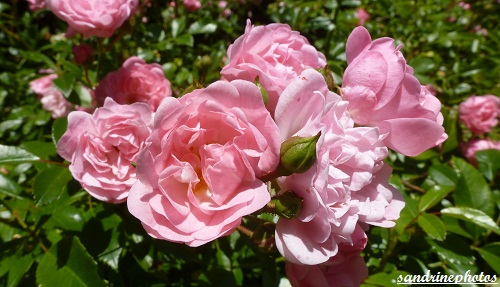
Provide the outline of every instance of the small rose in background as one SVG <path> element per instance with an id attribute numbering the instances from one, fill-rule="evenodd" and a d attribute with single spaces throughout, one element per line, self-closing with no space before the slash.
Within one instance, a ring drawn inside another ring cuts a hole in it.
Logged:
<path id="1" fill-rule="evenodd" d="M 368 19 L 370 18 L 370 14 L 365 10 L 363 8 L 359 8 L 356 12 L 356 17 L 358 20 L 358 25 L 363 26 Z"/>
<path id="2" fill-rule="evenodd" d="M 326 57 L 315 49 L 306 38 L 296 31 L 291 30 L 290 26 L 285 24 L 272 24 L 254 27 L 248 19 L 244 35 L 241 36 L 230 45 L 227 52 L 229 63 L 222 69 L 221 74 L 227 80 L 241 79 L 254 82 L 258 76 L 261 85 L 267 91 L 269 99 L 266 106 L 273 116 L 280 95 L 290 82 L 296 79 L 301 72 L 308 68 L 323 68 L 326 64 Z"/>
<path id="3" fill-rule="evenodd" d="M 465 10 L 470 10 L 471 6 L 469 3 L 466 3 L 462 1 L 458 3 L 457 6 L 463 8 Z"/>
<path id="4" fill-rule="evenodd" d="M 141 221 L 145 229 L 152 237 L 185 244 L 196 247 L 231 233 L 241 224 L 242 217 L 258 210 L 265 206 L 271 199 L 266 184 L 259 178 L 275 169 L 279 162 L 280 137 L 278 129 L 264 105 L 260 91 L 253 83 L 240 80 L 230 82 L 218 81 L 205 88 L 196 90 L 179 98 L 165 98 L 155 114 L 154 128 L 145 148 L 140 154 L 137 160 L 138 182 L 131 188 L 127 203 L 130 212 Z"/>
<path id="5" fill-rule="evenodd" d="M 94 51 L 92 47 L 86 44 L 81 44 L 79 45 L 73 46 L 72 51 L 74 58 L 76 63 L 80 64 L 84 64 L 91 61 Z"/>
<path id="6" fill-rule="evenodd" d="M 447 137 L 443 125 L 443 117 L 440 112 L 441 102 L 422 86 L 413 74 L 413 69 L 407 65 L 404 57 L 400 51 L 401 46 L 395 47 L 393 39 L 386 37 L 377 39 L 372 41 L 370 34 L 363 26 L 354 29 L 346 42 L 346 54 L 348 66 L 344 74 L 342 82 L 342 97 L 350 103 L 348 109 L 357 125 L 378 127 L 384 136 L 384 143 L 390 148 L 408 156 L 415 156 L 443 142 Z"/>
<path id="7" fill-rule="evenodd" d="M 199 0 L 182 0 L 183 2 L 183 4 L 188 11 L 192 12 L 197 10 L 201 8 L 201 4 Z"/>
<path id="8" fill-rule="evenodd" d="M 138 5 L 138 0 L 46 0 L 47 6 L 57 17 L 66 22 L 69 26 L 67 34 L 70 36 L 75 33 L 81 33 L 86 38 L 93 36 L 105 38 L 109 37 L 128 19 L 134 14 Z"/>
<path id="9" fill-rule="evenodd" d="M 57 150 L 59 155 L 71 163 L 69 168 L 74 178 L 79 181 L 83 188 L 94 197 L 100 200 L 112 203 L 119 203 L 125 201 L 128 195 L 130 188 L 136 181 L 136 170 L 133 165 L 139 152 L 143 149 L 146 143 L 146 139 L 150 134 L 152 126 L 152 111 L 146 103 L 134 103 L 130 105 L 121 105 L 114 102 L 112 98 L 107 98 L 103 107 L 96 109 L 93 114 L 81 111 L 72 111 L 68 117 L 68 128 L 57 144 Z"/>
<path id="10" fill-rule="evenodd" d="M 45 0 L 27 0 L 28 4 L 29 2 L 29 7 L 31 11 L 35 12 L 36 11 L 41 10 L 46 8 L 46 4 Z"/>
<path id="11" fill-rule="evenodd" d="M 492 149 L 500 150 L 500 143 L 489 139 L 474 139 L 462 145 L 461 148 L 462 152 L 467 160 L 472 164 L 477 167 L 477 160 L 475 156 L 476 152 L 479 151 L 485 150 Z"/>
<path id="12" fill-rule="evenodd" d="M 477 135 L 489 132 L 494 127 L 498 124 L 498 119 L 500 112 L 500 99 L 493 95 L 485 95 L 483 96 L 472 96 L 470 97 L 459 105 L 459 117 L 461 122 L 473 133 Z"/>
<path id="13" fill-rule="evenodd" d="M 117 71 L 107 74 L 103 80 L 97 86 L 95 92 L 98 104 L 102 105 L 107 97 L 112 97 L 118 104 L 128 104 L 136 102 L 145 102 L 149 104 L 150 108 L 155 112 L 163 99 L 172 95 L 171 84 L 165 77 L 162 67 L 157 63 L 149 64 L 139 57 L 131 57 L 124 62 L 122 66 Z"/>
<path id="14" fill-rule="evenodd" d="M 44 110 L 50 112 L 53 118 L 59 118 L 64 117 L 68 115 L 72 109 L 72 104 L 64 98 L 63 94 L 57 89 L 53 83 L 53 80 L 58 78 L 58 74 L 51 74 L 29 82 L 30 88 L 34 93 L 38 95 L 42 104 Z"/>

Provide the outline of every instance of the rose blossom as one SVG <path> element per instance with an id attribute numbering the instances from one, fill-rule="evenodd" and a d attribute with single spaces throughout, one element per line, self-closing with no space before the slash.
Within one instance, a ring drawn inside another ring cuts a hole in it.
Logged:
<path id="1" fill-rule="evenodd" d="M 47 0 L 47 7 L 59 18 L 68 23 L 71 35 L 72 31 L 83 34 L 86 39 L 91 36 L 104 37 L 110 37 L 135 11 L 138 5 L 138 0 Z"/>
<path id="2" fill-rule="evenodd" d="M 59 118 L 67 116 L 72 109 L 72 104 L 64 98 L 63 94 L 54 86 L 53 81 L 54 79 L 58 78 L 58 74 L 51 74 L 29 82 L 30 88 L 33 92 L 39 96 L 44 110 L 50 112 L 53 118 Z"/>
<path id="3" fill-rule="evenodd" d="M 254 84 L 246 81 L 236 80 L 231 82 L 218 81 L 203 89 L 198 89 L 179 98 L 165 98 L 155 114 L 155 124 L 146 148 L 139 156 L 137 162 L 139 181 L 132 187 L 128 200 L 129 211 L 140 220 L 148 233 L 153 237 L 166 240 L 185 243 L 190 246 L 198 246 L 231 233 L 241 222 L 241 218 L 265 206 L 271 200 L 266 184 L 258 178 L 274 170 L 278 166 L 280 141 L 278 128 L 265 108 L 260 91 Z"/>
<path id="4" fill-rule="evenodd" d="M 356 12 L 356 17 L 358 20 L 358 25 L 363 26 L 366 21 L 370 18 L 370 14 L 365 10 L 363 8 L 359 8 Z"/>
<path id="5" fill-rule="evenodd" d="M 134 103 L 130 105 L 119 105 L 111 98 L 107 98 L 103 107 L 96 109 L 92 115 L 81 111 L 71 112 L 68 117 L 68 126 L 67 130 L 58 143 L 57 148 L 59 155 L 72 163 L 69 168 L 74 178 L 79 181 L 84 189 L 97 199 L 113 203 L 119 203 L 126 200 L 130 188 L 136 180 L 136 170 L 132 163 L 136 161 L 138 153 L 144 148 L 146 139 L 150 133 L 152 125 L 152 113 L 148 105 L 144 103 Z"/>
<path id="6" fill-rule="evenodd" d="M 283 24 L 271 24 L 264 26 L 253 27 L 248 19 L 244 35 L 240 36 L 234 43 L 229 46 L 228 52 L 229 63 L 222 69 L 221 73 L 224 78 L 228 80 L 241 79 L 254 82 L 258 76 L 261 85 L 267 90 L 269 99 L 266 105 L 273 115 L 280 94 L 287 86 L 292 81 L 306 68 L 323 68 L 326 64 L 325 56 L 310 45 L 307 39 L 298 32 L 291 30 L 290 26 Z"/>
<path id="7" fill-rule="evenodd" d="M 489 139 L 475 139 L 466 143 L 461 146 L 461 149 L 464 155 L 469 162 L 475 166 L 477 166 L 477 160 L 475 155 L 477 151 L 492 149 L 495 149 L 500 150 L 500 143 L 498 142 L 493 141 Z"/>
<path id="8" fill-rule="evenodd" d="M 350 286 L 354 287 L 360 285 L 368 275 L 368 269 L 360 253 L 365 248 L 367 240 L 366 235 L 358 225 L 356 228 L 356 240 L 353 245 L 343 244 L 339 244 L 339 251 L 335 257 L 330 258 L 327 262 L 317 265 L 305 265 L 286 262 L 286 271 L 287 275 L 293 287 L 305 286 L 324 287 L 343 286 L 341 287 Z"/>
<path id="9" fill-rule="evenodd" d="M 136 102 L 147 102 L 153 111 L 157 109 L 163 99 L 172 95 L 171 86 L 170 82 L 166 79 L 162 68 L 158 63 L 148 64 L 142 59 L 138 57 L 129 57 L 117 71 L 107 74 L 104 79 L 100 82 L 95 91 L 98 103 L 102 104 L 106 97 L 112 97 L 117 103 L 124 104 L 128 104 Z"/>
<path id="10" fill-rule="evenodd" d="M 30 10 L 34 12 L 39 10 L 47 8 L 46 7 L 46 5 L 45 0 L 28 0 L 26 1 L 30 4 L 29 5 Z"/>
<path id="11" fill-rule="evenodd" d="M 298 217 L 291 220 L 279 219 L 276 229 L 276 245 L 281 254 L 291 263 L 313 265 L 323 263 L 338 253 L 338 244 L 352 244 L 356 225 L 360 222 L 386 227 L 392 227 L 404 205 L 401 195 L 387 183 L 392 170 L 382 162 L 389 152 L 382 142 L 382 138 L 377 127 L 354 127 L 354 123 L 347 111 L 348 102 L 344 101 L 336 94 L 328 90 L 325 80 L 320 73 L 312 69 L 307 69 L 282 92 L 276 110 L 275 119 L 281 133 L 282 140 L 295 136 L 308 137 L 322 132 L 317 144 L 317 163 L 304 173 L 278 178 L 281 190 L 292 191 L 304 200 L 302 210 Z"/>
<path id="12" fill-rule="evenodd" d="M 462 123 L 475 134 L 481 134 L 489 132 L 494 127 L 498 124 L 498 117 L 500 113 L 500 99 L 493 95 L 485 95 L 483 96 L 472 96 L 470 97 L 459 105 L 459 117 Z"/>
<path id="13" fill-rule="evenodd" d="M 346 54 L 348 65 L 343 77 L 342 92 L 343 98 L 349 102 L 348 109 L 357 125 L 379 127 L 381 132 L 385 136 L 384 143 L 390 148 L 396 151 L 409 156 L 415 156 L 430 148 L 442 143 L 447 137 L 442 125 L 443 117 L 440 112 L 441 104 L 425 87 L 421 86 L 418 80 L 414 77 L 412 68 L 408 66 L 398 47 L 394 48 L 394 40 L 390 38 L 382 38 L 372 41 L 370 35 L 366 29 L 360 26 L 354 29 L 347 41 L 346 48 Z"/>
<path id="14" fill-rule="evenodd" d="M 199 0 L 182 0 L 184 5 L 187 10 L 192 12 L 197 10 L 201 8 L 201 4 Z"/>

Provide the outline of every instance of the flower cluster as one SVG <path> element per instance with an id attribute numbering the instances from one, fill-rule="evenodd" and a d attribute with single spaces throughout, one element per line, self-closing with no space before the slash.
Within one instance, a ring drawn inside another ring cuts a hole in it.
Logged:
<path id="1" fill-rule="evenodd" d="M 95 92 L 100 106 L 91 114 L 75 110 L 68 115 L 68 129 L 58 143 L 57 150 L 62 157 L 71 162 L 70 169 L 74 177 L 95 198 L 114 203 L 126 202 L 130 213 L 140 220 L 144 228 L 152 237 L 193 246 L 199 246 L 231 233 L 245 223 L 247 214 L 276 213 L 275 245 L 287 261 L 286 270 L 293 286 L 358 286 L 368 274 L 361 253 L 368 241 L 366 232 L 370 225 L 393 228 L 405 203 L 402 196 L 388 181 L 393 169 L 384 162 L 390 149 L 412 157 L 443 142 L 446 138 L 439 101 L 416 79 L 401 52 L 390 37 L 372 40 L 366 28 L 357 27 L 347 41 L 346 52 L 348 65 L 339 94 L 335 93 L 325 56 L 311 45 L 305 37 L 284 23 L 255 27 L 248 21 L 245 33 L 228 48 L 228 62 L 221 72 L 223 79 L 178 98 L 171 96 L 170 84 L 157 64 L 148 64 L 136 57 L 129 58 L 118 71 L 110 73 L 99 84 Z M 127 11 L 131 11 L 130 2 L 123 1 Z M 47 2 L 52 9 L 58 1 Z"/>

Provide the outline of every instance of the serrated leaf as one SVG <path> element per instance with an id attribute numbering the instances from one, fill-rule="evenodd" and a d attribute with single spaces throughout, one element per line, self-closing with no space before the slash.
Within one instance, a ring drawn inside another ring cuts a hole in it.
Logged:
<path id="1" fill-rule="evenodd" d="M 426 213 L 422 213 L 418 218 L 417 222 L 420 227 L 432 238 L 441 241 L 445 239 L 446 235 L 446 229 L 445 225 L 437 215 Z"/>
<path id="2" fill-rule="evenodd" d="M 476 151 L 475 155 L 478 164 L 478 168 L 489 181 L 493 181 L 493 180 L 497 175 L 500 168 L 500 150 L 491 149 L 487 150 Z"/>
<path id="3" fill-rule="evenodd" d="M 453 164 L 460 174 L 457 183 L 454 196 L 456 206 L 462 206 L 480 210 L 491 217 L 494 213 L 494 204 L 493 195 L 486 181 L 480 172 L 463 159 L 454 157 L 453 160 Z"/>
<path id="4" fill-rule="evenodd" d="M 37 269 L 36 274 L 37 283 L 42 287 L 62 286 L 67 287 L 95 287 L 106 286 L 97 271 L 97 265 L 76 236 L 62 239 L 51 247 L 41 260 Z"/>
<path id="5" fill-rule="evenodd" d="M 425 211 L 437 204 L 439 202 L 451 192 L 454 188 L 454 186 L 449 186 L 437 185 L 439 186 L 435 186 L 427 191 L 421 198 L 419 204 L 419 210 L 421 211 Z"/>
<path id="6" fill-rule="evenodd" d="M 67 167 L 57 166 L 53 166 L 39 173 L 35 178 L 34 185 L 33 184 L 35 199 L 37 204 L 44 204 L 49 203 L 57 199 L 62 193 L 67 183 L 72 179 L 72 175 Z"/>
<path id="7" fill-rule="evenodd" d="M 62 117 L 64 118 L 59 118 L 55 120 L 52 126 L 52 140 L 55 146 L 57 146 L 57 143 L 66 131 L 67 129 L 68 124 L 68 120 L 67 117 Z"/>
<path id="8" fill-rule="evenodd" d="M 78 96 L 79 101 L 79 105 L 83 107 L 88 108 L 92 107 L 93 98 L 89 91 L 89 89 L 82 84 L 77 82 L 74 86 L 74 90 Z"/>
<path id="9" fill-rule="evenodd" d="M 17 164 L 27 162 L 31 162 L 39 160 L 40 158 L 19 147 L 11 146 L 0 145 L 0 164 Z"/>
<path id="10" fill-rule="evenodd" d="M 22 197 L 18 195 L 22 192 L 22 190 L 21 186 L 7 177 L 2 174 L 0 174 L 0 193 L 15 198 L 22 198 Z"/>
<path id="11" fill-rule="evenodd" d="M 496 224 L 492 218 L 483 212 L 483 211 L 468 207 L 448 207 L 450 208 L 445 208 L 441 210 L 441 214 L 461 219 L 475 224 L 481 227 L 492 231 L 500 235 L 500 227 Z"/>
<path id="12" fill-rule="evenodd" d="M 458 179 L 458 175 L 457 174 L 452 168 L 447 165 L 434 165 L 429 168 L 429 176 L 436 182 L 441 185 L 450 186 L 455 186 Z"/>
<path id="13" fill-rule="evenodd" d="M 34 260 L 31 254 L 29 254 L 19 258 L 18 258 L 11 263 L 8 278 L 8 282 L 6 286 L 9 287 L 16 287 L 21 280 L 23 276 L 27 273 L 31 266 L 34 262 Z"/>
<path id="14" fill-rule="evenodd" d="M 65 98 L 69 98 L 73 89 L 74 84 L 75 80 L 75 76 L 70 73 L 66 73 L 53 80 L 53 82 L 56 88 L 62 92 Z"/>
<path id="15" fill-rule="evenodd" d="M 497 274 L 500 274 L 500 242 L 495 242 L 486 245 L 480 248 L 474 248 L 481 256 L 490 266 Z"/>
<path id="16" fill-rule="evenodd" d="M 471 250 L 468 244 L 461 237 L 454 235 L 450 235 L 443 241 L 438 242 L 431 239 L 427 237 L 426 242 L 431 246 L 431 250 L 438 254 L 441 259 L 445 261 L 451 266 L 475 266 L 475 259 Z"/>

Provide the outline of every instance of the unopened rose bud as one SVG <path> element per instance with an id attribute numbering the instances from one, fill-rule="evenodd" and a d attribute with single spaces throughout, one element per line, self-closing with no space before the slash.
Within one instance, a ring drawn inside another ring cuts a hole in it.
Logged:
<path id="1" fill-rule="evenodd" d="M 254 82 L 260 90 L 262 95 L 263 100 L 265 105 L 267 105 L 269 97 L 268 94 L 267 90 L 263 87 L 260 83 L 259 77 L 257 76 L 254 81 Z"/>
<path id="2" fill-rule="evenodd" d="M 268 253 L 276 250 L 275 241 L 275 224 L 271 222 L 266 222 L 259 225 L 253 233 L 252 238 L 253 242 L 256 244 L 257 248 L 264 252 Z"/>
<path id="3" fill-rule="evenodd" d="M 91 61 L 91 56 L 93 55 L 94 51 L 92 47 L 86 44 L 79 44 L 81 45 L 73 46 L 72 51 L 76 63 L 80 64 L 84 64 Z"/>
<path id="4" fill-rule="evenodd" d="M 302 210 L 303 203 L 303 199 L 295 194 L 294 192 L 289 191 L 277 196 L 271 200 L 271 203 L 274 204 L 276 214 L 286 219 L 293 219 L 299 216 Z"/>
<path id="5" fill-rule="evenodd" d="M 289 174 L 296 173 L 303 173 L 307 171 L 316 161 L 316 145 L 320 137 L 321 133 L 320 131 L 317 135 L 310 137 L 304 137 L 294 136 L 284 141 L 281 146 L 280 153 L 281 160 L 280 164 L 283 169 L 289 172 Z"/>
<path id="6" fill-rule="evenodd" d="M 317 69 L 323 76 L 327 84 L 327 86 L 330 91 L 334 91 L 335 89 L 335 83 L 332 71 L 331 70 L 327 64 L 325 67 Z"/>

